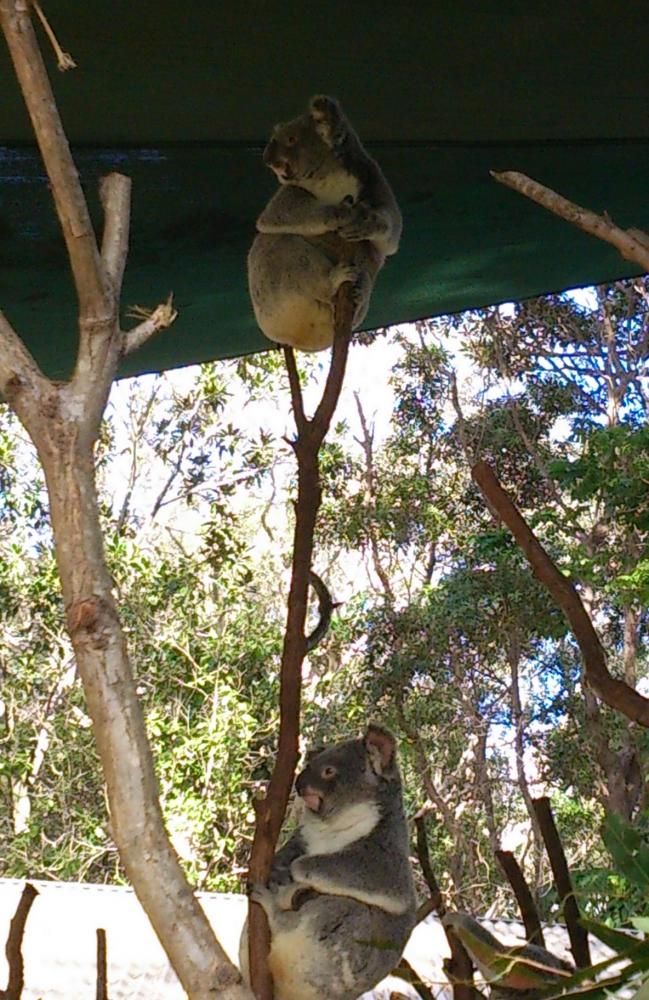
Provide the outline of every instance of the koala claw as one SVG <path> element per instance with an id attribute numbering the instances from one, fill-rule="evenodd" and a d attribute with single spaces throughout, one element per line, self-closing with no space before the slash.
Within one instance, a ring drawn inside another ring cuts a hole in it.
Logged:
<path id="1" fill-rule="evenodd" d="M 359 276 L 358 268 L 349 264 L 338 264 L 332 269 L 331 276 L 331 280 L 332 288 L 334 293 L 339 289 L 342 284 L 349 282 L 353 285 L 357 283 Z"/>
<path id="2" fill-rule="evenodd" d="M 254 902 L 264 906 L 268 903 L 273 894 L 271 889 L 261 883 L 255 883 L 249 882 L 246 887 L 248 897 Z"/>

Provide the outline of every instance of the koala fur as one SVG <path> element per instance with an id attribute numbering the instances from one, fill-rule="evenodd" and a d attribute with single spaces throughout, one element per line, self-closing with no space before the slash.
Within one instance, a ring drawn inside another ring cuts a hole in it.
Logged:
<path id="1" fill-rule="evenodd" d="M 263 154 L 264 161 L 274 172 L 281 185 L 257 220 L 257 233 L 248 256 L 248 280 L 253 309 L 261 330 L 272 341 L 312 352 L 331 346 L 334 334 L 334 296 L 342 283 L 352 282 L 355 307 L 352 327 L 359 327 L 367 312 L 373 283 L 387 256 L 397 252 L 402 226 L 401 214 L 392 191 L 376 161 L 368 155 L 335 99 L 325 96 L 312 97 L 308 112 L 290 122 L 276 126 Z"/>
<path id="2" fill-rule="evenodd" d="M 254 886 L 250 896 L 265 909 L 271 930 L 270 969 L 273 977 L 276 1000 L 354 1000 L 395 969 L 415 922 L 416 903 L 408 853 L 408 834 L 393 735 L 379 726 L 370 725 L 363 737 L 338 744 L 311 755 L 295 786 L 302 801 L 302 814 L 297 831 L 275 855 L 269 886 Z M 242 969 L 247 968 L 247 934 L 242 939 Z"/>

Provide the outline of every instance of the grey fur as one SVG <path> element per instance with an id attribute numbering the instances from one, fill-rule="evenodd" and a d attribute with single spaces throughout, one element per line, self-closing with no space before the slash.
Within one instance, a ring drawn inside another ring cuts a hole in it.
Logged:
<path id="1" fill-rule="evenodd" d="M 251 897 L 262 905 L 268 917 L 272 938 L 270 964 L 274 979 L 276 1000 L 353 1000 L 392 971 L 397 964 L 414 925 L 416 904 L 408 854 L 408 831 L 403 807 L 401 783 L 392 735 L 380 727 L 371 725 L 363 737 L 340 743 L 311 757 L 295 786 L 304 803 L 304 812 L 297 831 L 275 856 L 269 887 L 255 885 Z"/>
<path id="2" fill-rule="evenodd" d="M 397 252 L 402 226 L 401 214 L 390 187 L 376 161 L 368 155 L 335 99 L 323 95 L 312 98 L 307 113 L 285 124 L 276 126 L 264 152 L 264 161 L 274 171 L 281 185 L 257 220 L 258 231 L 248 257 L 248 280 L 253 307 L 259 327 L 272 340 L 305 350 L 321 350 L 331 345 L 334 333 L 333 299 L 342 282 L 351 280 L 355 300 L 354 329 L 365 319 L 375 278 L 387 256 Z"/>

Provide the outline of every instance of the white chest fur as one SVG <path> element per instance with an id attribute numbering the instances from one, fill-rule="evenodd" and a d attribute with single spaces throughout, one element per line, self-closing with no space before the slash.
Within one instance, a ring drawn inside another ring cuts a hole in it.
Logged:
<path id="1" fill-rule="evenodd" d="M 300 181 L 300 186 L 307 190 L 323 204 L 339 205 L 347 198 L 351 198 L 355 203 L 358 197 L 360 186 L 357 178 L 342 170 L 321 178 L 315 178 Z"/>
<path id="2" fill-rule="evenodd" d="M 306 810 L 301 823 L 301 834 L 305 843 L 307 854 L 332 854 L 342 850 L 350 844 L 366 836 L 374 829 L 380 818 L 380 813 L 375 803 L 366 802 L 352 805 L 341 810 L 328 819 L 322 819 Z"/>

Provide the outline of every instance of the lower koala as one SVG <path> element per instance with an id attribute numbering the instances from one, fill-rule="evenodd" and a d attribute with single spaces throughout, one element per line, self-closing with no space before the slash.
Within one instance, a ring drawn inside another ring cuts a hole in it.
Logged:
<path id="1" fill-rule="evenodd" d="M 256 318 L 261 329 L 270 340 L 312 352 L 331 346 L 334 335 L 334 298 L 340 285 L 350 281 L 354 307 L 352 328 L 358 328 L 366 314 L 374 281 L 387 256 L 397 251 L 402 227 L 401 214 L 390 187 L 376 161 L 366 151 L 335 98 L 320 95 L 312 97 L 307 114 L 275 127 L 264 152 L 264 162 L 272 169 L 281 185 L 257 220 L 257 233 L 248 256 L 249 289 Z"/>
<path id="2" fill-rule="evenodd" d="M 295 785 L 301 799 L 302 815 L 297 831 L 276 854 L 268 887 L 255 885 L 250 897 L 265 909 L 271 930 L 270 970 L 273 976 L 276 1000 L 355 1000 L 395 968 L 415 923 L 416 902 L 408 854 L 408 834 L 393 735 L 377 725 L 370 725 L 363 736 L 311 754 Z M 242 970 L 247 969 L 247 936 L 244 932 L 241 948 Z"/>

